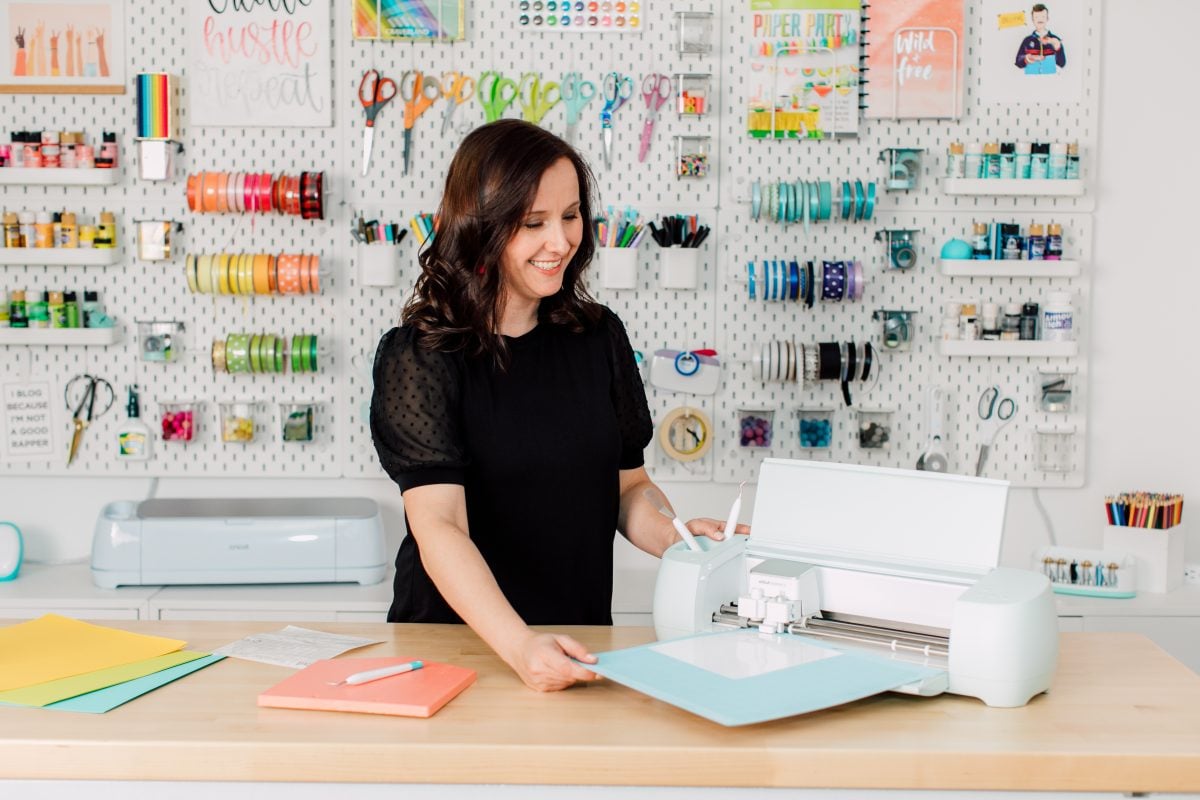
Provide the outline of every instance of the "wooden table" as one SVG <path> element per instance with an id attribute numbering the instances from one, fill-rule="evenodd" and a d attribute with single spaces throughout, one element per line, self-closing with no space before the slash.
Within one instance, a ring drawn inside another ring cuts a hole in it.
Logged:
<path id="1" fill-rule="evenodd" d="M 949 695 L 925 698 L 888 694 L 823 712 L 745 728 L 727 729 L 608 681 L 547 695 L 530 691 L 468 628 L 457 626 L 328 623 L 321 630 L 382 638 L 386 642 L 353 652 L 355 656 L 398 655 L 453 663 L 477 669 L 479 681 L 429 720 L 259 708 L 255 696 L 292 670 L 229 658 L 103 715 L 83 715 L 19 708 L 0 708 L 0 779 L 345 782 L 783 787 L 1160 792 L 1200 791 L 1200 678 L 1139 634 L 1064 634 L 1054 690 L 1019 709 L 990 709 L 977 700 Z M 279 623 L 219 622 L 123 622 L 112 626 L 187 640 L 190 649 L 208 650 L 255 632 L 277 630 Z M 653 632 L 645 628 L 564 628 L 597 652 L 648 642 Z"/>

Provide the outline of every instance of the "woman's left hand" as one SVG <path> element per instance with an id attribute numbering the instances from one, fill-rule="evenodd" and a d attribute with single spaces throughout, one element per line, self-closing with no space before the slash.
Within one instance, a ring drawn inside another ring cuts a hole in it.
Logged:
<path id="1" fill-rule="evenodd" d="M 727 522 L 710 518 L 695 518 L 686 523 L 689 530 L 696 536 L 704 536 L 717 541 L 725 539 L 724 528 Z M 734 533 L 740 535 L 749 535 L 751 531 L 750 525 L 742 523 L 737 525 Z"/>

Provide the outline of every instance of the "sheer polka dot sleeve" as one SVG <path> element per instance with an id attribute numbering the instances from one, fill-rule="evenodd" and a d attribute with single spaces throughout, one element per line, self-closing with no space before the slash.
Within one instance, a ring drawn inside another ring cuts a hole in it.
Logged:
<path id="1" fill-rule="evenodd" d="M 381 340 L 377 349 L 374 367 L 374 386 L 370 414 L 372 438 L 382 466 L 403 491 L 417 486 L 441 483 L 464 484 L 467 459 L 458 424 L 460 405 L 460 375 L 450 355 L 421 348 L 416 342 L 412 328 L 393 328 Z"/>
<path id="2" fill-rule="evenodd" d="M 644 465 L 644 451 L 653 436 L 653 426 L 641 377 L 624 325 L 614 312 L 607 310 L 603 324 L 607 329 L 609 347 L 613 368 L 612 399 L 616 413 L 622 444 L 619 469 L 633 469 Z"/>

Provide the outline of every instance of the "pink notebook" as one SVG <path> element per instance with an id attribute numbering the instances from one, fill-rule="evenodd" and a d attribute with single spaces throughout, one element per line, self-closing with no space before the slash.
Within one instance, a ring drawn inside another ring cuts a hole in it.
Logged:
<path id="1" fill-rule="evenodd" d="M 384 678 L 358 685 L 329 685 L 352 674 L 421 659 L 397 657 L 376 658 L 344 658 L 319 660 L 260 694 L 257 702 L 258 706 L 299 709 L 340 711 L 420 717 L 429 717 L 476 680 L 476 671 L 444 663 L 426 661 L 421 669 Z"/>

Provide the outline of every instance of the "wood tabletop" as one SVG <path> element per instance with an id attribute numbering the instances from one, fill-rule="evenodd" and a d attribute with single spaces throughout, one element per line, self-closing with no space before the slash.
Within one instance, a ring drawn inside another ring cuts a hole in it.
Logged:
<path id="1" fill-rule="evenodd" d="M 321 623 L 320 630 L 385 639 L 348 656 L 405 656 L 462 665 L 479 671 L 478 681 L 430 719 L 258 708 L 256 695 L 293 671 L 231 657 L 109 712 L 95 715 L 11 707 L 0 709 L 0 779 L 195 780 L 721 786 L 1160 792 L 1200 791 L 1200 678 L 1140 634 L 1064 633 L 1054 690 L 1019 709 L 991 709 L 974 699 L 948 695 L 926 698 L 887 694 L 826 711 L 743 728 L 728 729 L 606 680 L 555 694 L 529 691 L 468 628 L 460 626 Z M 249 634 L 280 629 L 280 623 L 222 622 L 125 622 L 106 625 L 187 640 L 189 648 L 207 651 Z M 598 652 L 650 641 L 650 628 L 562 628 Z"/>

